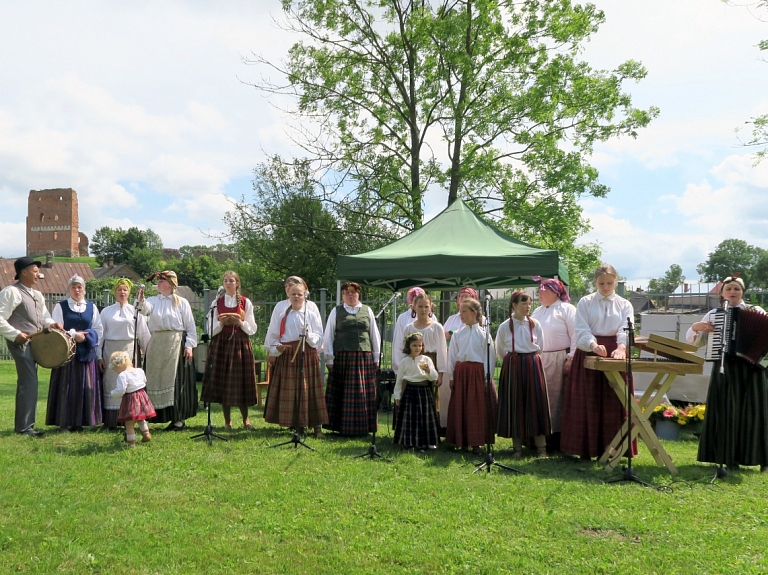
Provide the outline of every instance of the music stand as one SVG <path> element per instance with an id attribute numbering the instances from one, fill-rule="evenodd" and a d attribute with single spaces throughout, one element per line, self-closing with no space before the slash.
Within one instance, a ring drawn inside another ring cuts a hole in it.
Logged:
<path id="1" fill-rule="evenodd" d="M 518 474 L 526 474 L 523 471 L 495 461 L 493 455 L 493 444 L 491 443 L 494 433 L 492 422 L 493 413 L 491 397 L 492 374 L 495 370 L 495 364 L 491 366 L 490 351 L 492 343 L 490 325 L 490 293 L 486 297 L 486 340 L 487 348 L 485 370 L 486 421 L 487 425 L 486 432 L 486 452 L 482 462 L 478 463 L 475 468 L 473 474 L 484 469 L 490 474 L 493 465 Z"/>
<path id="2" fill-rule="evenodd" d="M 207 424 L 203 432 L 190 437 L 192 440 L 204 437 L 208 440 L 210 447 L 213 443 L 213 437 L 227 443 L 228 439 L 214 432 L 211 420 L 211 407 L 210 402 L 206 402 L 207 416 Z M 215 304 L 219 298 L 217 296 L 211 306 L 207 317 L 208 325 L 208 334 L 211 334 L 213 330 L 213 319 Z M 209 342 L 206 357 L 206 366 L 208 366 L 211 360 L 212 346 Z M 209 341 L 212 341 L 212 337 Z"/>
<path id="3" fill-rule="evenodd" d="M 632 350 L 634 346 L 634 329 L 631 318 L 627 318 L 627 327 L 623 329 L 627 334 L 626 363 L 626 402 L 624 406 L 625 414 L 625 422 L 626 428 L 621 439 L 620 446 L 623 446 L 625 441 L 627 442 L 627 465 L 622 467 L 622 472 L 621 476 L 606 479 L 604 482 L 608 484 L 626 482 L 636 483 L 648 487 L 656 489 L 660 488 L 637 477 L 632 466 L 633 459 L 632 440 L 632 414 L 631 403 L 634 399 L 632 395 L 633 386 L 632 357 Z"/>
<path id="4" fill-rule="evenodd" d="M 385 457 L 378 452 L 376 446 L 376 437 L 378 425 L 378 407 L 376 404 L 376 429 L 373 430 L 371 442 L 366 452 L 352 457 L 354 459 L 366 457 L 370 459 L 379 458 L 391 463 L 391 460 Z M 380 317 L 382 317 L 384 312 L 392 302 L 401 296 L 400 292 L 394 292 L 388 301 L 384 303 L 383 307 L 375 317 L 376 322 L 378 323 Z M 377 394 L 378 392 L 378 384 L 381 373 L 381 362 L 383 353 L 381 353 L 377 365 L 376 376 Z M 383 339 L 382 338 L 381 351 L 383 351 L 384 345 Z M 380 333 L 383 333 L 383 329 L 380 329 Z"/>

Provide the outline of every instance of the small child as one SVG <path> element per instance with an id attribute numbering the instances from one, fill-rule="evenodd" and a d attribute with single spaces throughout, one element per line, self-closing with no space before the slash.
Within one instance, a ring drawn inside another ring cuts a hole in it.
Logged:
<path id="1" fill-rule="evenodd" d="M 407 448 L 416 447 L 423 452 L 425 448 L 435 449 L 438 442 L 438 418 L 431 384 L 437 380 L 438 374 L 431 359 L 427 355 L 422 355 L 424 347 L 423 336 L 419 331 L 406 335 L 403 352 L 409 354 L 400 361 L 394 393 L 395 403 L 398 409 L 394 433 L 394 443 L 402 445 Z"/>
<path id="2" fill-rule="evenodd" d="M 143 442 L 148 442 L 152 440 L 146 420 L 156 416 L 156 412 L 146 391 L 146 377 L 143 370 L 134 367 L 128 354 L 122 350 L 111 354 L 109 366 L 118 374 L 116 388 L 112 391 L 111 396 L 122 396 L 117 422 L 125 424 L 127 446 L 133 448 L 136 444 L 136 438 L 134 426 L 138 420 Z"/>

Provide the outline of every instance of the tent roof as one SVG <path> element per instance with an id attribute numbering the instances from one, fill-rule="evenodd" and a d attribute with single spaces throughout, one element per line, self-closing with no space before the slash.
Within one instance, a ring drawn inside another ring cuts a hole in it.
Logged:
<path id="1" fill-rule="evenodd" d="M 338 256 L 337 275 L 341 281 L 354 281 L 366 286 L 397 290 L 417 285 L 430 289 L 456 289 L 464 284 L 485 288 L 503 288 L 536 285 L 530 276 L 559 277 L 564 283 L 568 283 L 567 269 L 560 263 L 557 251 L 541 249 L 512 238 L 473 212 L 460 198 L 422 227 L 386 246 L 363 254 Z"/>

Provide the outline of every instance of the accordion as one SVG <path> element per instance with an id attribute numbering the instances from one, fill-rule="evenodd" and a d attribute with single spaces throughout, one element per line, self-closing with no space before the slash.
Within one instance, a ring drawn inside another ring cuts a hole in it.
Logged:
<path id="1" fill-rule="evenodd" d="M 718 361 L 725 355 L 736 356 L 762 368 L 768 367 L 768 315 L 746 308 L 730 307 L 726 310 L 718 309 L 709 317 L 715 327 L 715 331 L 709 334 L 705 356 L 708 361 Z"/>

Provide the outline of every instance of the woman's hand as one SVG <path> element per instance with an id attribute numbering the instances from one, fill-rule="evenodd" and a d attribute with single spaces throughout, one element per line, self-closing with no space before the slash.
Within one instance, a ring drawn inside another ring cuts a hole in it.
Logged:
<path id="1" fill-rule="evenodd" d="M 98 365 L 99 371 L 103 373 L 105 371 L 106 367 L 106 365 L 103 359 L 99 359 L 98 361 Z"/>
<path id="2" fill-rule="evenodd" d="M 595 341 L 591 346 L 591 348 L 592 352 L 601 357 L 606 357 L 607 355 L 607 351 L 605 347 L 605 346 L 597 344 Z"/>
<path id="3" fill-rule="evenodd" d="M 439 387 L 442 385 L 443 379 L 443 373 L 439 373 L 438 376 L 438 377 L 435 383 L 436 386 Z"/>
<path id="4" fill-rule="evenodd" d="M 623 344 L 619 344 L 617 348 L 610 354 L 612 358 L 621 360 L 626 358 L 626 346 Z"/>
<path id="5" fill-rule="evenodd" d="M 282 354 L 284 352 L 287 350 L 288 350 L 288 346 L 286 346 L 282 344 L 278 344 L 276 347 L 277 351 Z"/>
<path id="6" fill-rule="evenodd" d="M 193 358 L 193 352 L 192 348 L 185 347 L 184 353 L 184 357 L 187 362 L 191 362 Z"/>
<path id="7" fill-rule="evenodd" d="M 712 323 L 701 321 L 693 323 L 691 327 L 694 332 L 699 332 L 710 333 L 715 331 L 715 327 Z"/>
<path id="8" fill-rule="evenodd" d="M 76 343 L 81 343 L 85 341 L 86 339 L 86 334 L 83 332 L 76 332 L 74 336 L 74 339 Z"/>
<path id="9" fill-rule="evenodd" d="M 563 371 L 565 375 L 569 375 L 573 361 L 573 357 L 569 357 L 566 361 L 564 365 Z"/>

